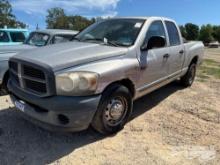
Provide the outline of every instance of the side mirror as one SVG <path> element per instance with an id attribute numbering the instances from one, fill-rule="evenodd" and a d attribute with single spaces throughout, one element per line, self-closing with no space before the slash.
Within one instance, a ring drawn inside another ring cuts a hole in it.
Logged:
<path id="1" fill-rule="evenodd" d="M 157 48 L 161 48 L 165 46 L 166 44 L 166 39 L 164 37 L 158 36 L 152 36 L 148 41 L 148 42 L 144 44 L 141 48 L 142 51 L 151 50 L 149 49 Z"/>

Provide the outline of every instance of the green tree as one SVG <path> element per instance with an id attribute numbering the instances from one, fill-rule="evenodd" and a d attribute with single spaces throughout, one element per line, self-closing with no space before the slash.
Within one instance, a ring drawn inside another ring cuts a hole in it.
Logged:
<path id="1" fill-rule="evenodd" d="M 213 34 L 212 34 L 215 40 L 216 40 L 220 42 L 220 26 L 213 26 Z"/>
<path id="2" fill-rule="evenodd" d="M 213 35 L 212 37 L 213 33 L 213 29 L 212 25 L 208 24 L 209 25 L 204 25 L 201 27 L 199 39 L 205 43 L 208 43 L 214 40 Z"/>
<path id="3" fill-rule="evenodd" d="M 95 22 L 95 19 L 90 20 L 84 17 L 77 15 L 75 16 L 68 16 L 69 23 L 71 26 L 70 28 L 74 30 L 76 30 L 80 31 L 84 29 L 90 25 Z"/>
<path id="4" fill-rule="evenodd" d="M 95 22 L 95 20 L 94 18 L 90 20 L 85 17 L 84 17 L 77 15 L 73 15 L 67 16 L 62 8 L 53 8 L 48 10 L 48 14 L 46 18 L 47 28 L 54 29 L 67 29 L 76 30 L 80 31 Z"/>
<path id="5" fill-rule="evenodd" d="M 12 13 L 12 8 L 9 2 L 5 0 L 0 0 L 0 24 L 1 28 L 5 26 L 7 26 L 11 24 L 12 24 L 12 21 L 14 24 L 15 17 Z"/>
<path id="6" fill-rule="evenodd" d="M 21 22 L 16 20 L 16 18 L 12 13 L 12 7 L 8 0 L 0 0 L 0 28 L 3 28 L 5 26 L 13 28 L 25 28 L 26 26 L 25 24 Z"/>
<path id="7" fill-rule="evenodd" d="M 185 39 L 187 36 L 187 35 L 186 31 L 185 26 L 181 25 L 179 27 L 182 35 Z"/>
<path id="8" fill-rule="evenodd" d="M 199 26 L 191 23 L 187 23 L 185 26 L 186 34 L 186 39 L 189 40 L 197 40 L 199 36 Z"/>
<path id="9" fill-rule="evenodd" d="M 66 15 L 63 9 L 61 8 L 52 8 L 47 11 L 48 13 L 48 15 L 46 17 L 47 28 L 52 29 L 69 29 L 68 17 Z"/>

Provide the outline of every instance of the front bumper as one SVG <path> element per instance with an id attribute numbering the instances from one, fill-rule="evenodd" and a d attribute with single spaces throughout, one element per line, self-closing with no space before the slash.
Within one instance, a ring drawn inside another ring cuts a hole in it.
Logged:
<path id="1" fill-rule="evenodd" d="M 22 111 L 25 115 L 27 119 L 44 128 L 54 131 L 80 131 L 88 128 L 94 116 L 98 106 L 101 96 L 101 95 L 82 97 L 75 97 L 55 96 L 43 98 L 38 97 L 27 93 L 15 86 L 9 81 L 8 86 L 10 93 L 11 98 L 14 104 L 20 102 L 24 107 Z"/>

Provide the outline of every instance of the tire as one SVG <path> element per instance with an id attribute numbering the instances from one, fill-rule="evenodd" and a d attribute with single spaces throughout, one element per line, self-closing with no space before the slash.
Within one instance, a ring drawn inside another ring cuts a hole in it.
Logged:
<path id="1" fill-rule="evenodd" d="M 7 76 L 4 80 L 2 85 L 0 89 L 0 95 L 3 96 L 8 94 L 8 90 L 7 85 L 8 81 L 8 77 Z"/>
<path id="2" fill-rule="evenodd" d="M 1 86 L 0 92 L 0 96 L 3 96 L 8 95 L 8 90 L 2 87 Z"/>
<path id="3" fill-rule="evenodd" d="M 197 64 L 193 63 L 189 66 L 189 68 L 186 74 L 180 79 L 180 84 L 181 82 L 182 86 L 187 87 L 193 86 L 192 85 L 195 79 L 196 75 L 196 65 Z"/>
<path id="4" fill-rule="evenodd" d="M 94 129 L 100 133 L 106 135 L 113 134 L 121 130 L 124 126 L 128 120 L 132 112 L 133 104 L 132 96 L 128 89 L 128 88 L 125 87 L 119 84 L 114 84 L 105 91 L 104 92 L 101 99 L 96 113 L 91 124 Z"/>

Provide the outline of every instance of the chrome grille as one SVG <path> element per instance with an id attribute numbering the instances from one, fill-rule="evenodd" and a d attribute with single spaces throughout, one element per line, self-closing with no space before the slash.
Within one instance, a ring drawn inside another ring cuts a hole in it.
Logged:
<path id="1" fill-rule="evenodd" d="M 51 79 L 49 74 L 45 69 L 45 68 L 35 66 L 26 62 L 18 61 L 14 61 L 10 60 L 9 63 L 10 77 L 13 83 L 23 90 L 36 95 L 41 96 L 49 96 L 50 93 L 51 95 L 51 88 L 48 86 L 49 82 L 47 82 Z"/>

